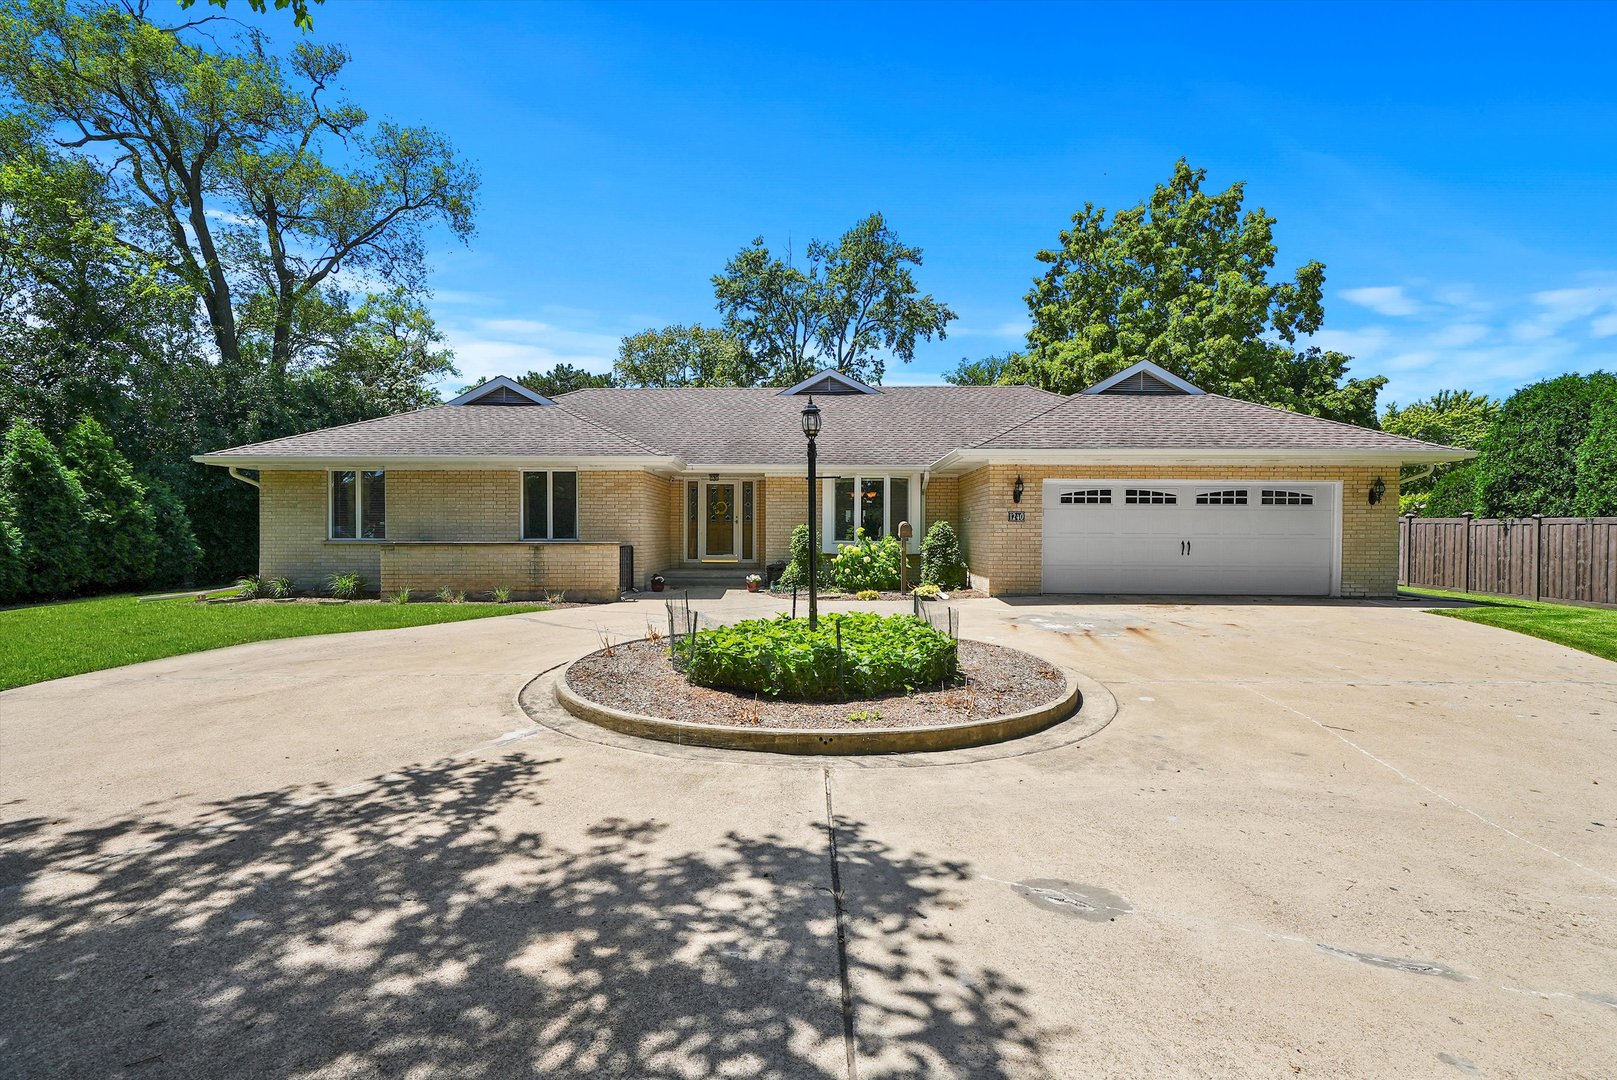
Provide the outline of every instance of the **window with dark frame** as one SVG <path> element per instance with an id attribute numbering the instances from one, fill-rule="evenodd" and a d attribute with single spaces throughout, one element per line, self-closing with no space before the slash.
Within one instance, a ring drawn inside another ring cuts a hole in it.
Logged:
<path id="1" fill-rule="evenodd" d="M 1311 506 L 1315 503 L 1313 497 L 1310 493 L 1279 489 L 1261 489 L 1261 504 L 1267 506 Z"/>
<path id="2" fill-rule="evenodd" d="M 1248 492 L 1243 489 L 1233 489 L 1205 492 L 1197 495 L 1196 500 L 1197 505 L 1246 505 L 1248 500 Z"/>
<path id="3" fill-rule="evenodd" d="M 522 473 L 522 540 L 576 540 L 578 536 L 578 474 L 573 471 L 530 471 Z"/>
<path id="4" fill-rule="evenodd" d="M 1059 503 L 1072 505 L 1087 504 L 1110 504 L 1112 500 L 1112 490 L 1108 489 L 1087 489 L 1064 492 L 1059 497 Z"/>
<path id="5" fill-rule="evenodd" d="M 1125 489 L 1125 504 L 1132 505 L 1175 505 L 1177 501 L 1176 495 L 1170 492 L 1148 489 Z"/>

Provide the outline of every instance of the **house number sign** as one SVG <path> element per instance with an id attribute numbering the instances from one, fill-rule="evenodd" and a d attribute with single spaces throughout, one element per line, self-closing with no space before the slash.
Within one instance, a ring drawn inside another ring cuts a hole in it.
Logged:
<path id="1" fill-rule="evenodd" d="M 1018 523 L 1025 522 L 1026 511 L 1012 510 L 1007 512 L 1007 521 L 1013 523 Z"/>

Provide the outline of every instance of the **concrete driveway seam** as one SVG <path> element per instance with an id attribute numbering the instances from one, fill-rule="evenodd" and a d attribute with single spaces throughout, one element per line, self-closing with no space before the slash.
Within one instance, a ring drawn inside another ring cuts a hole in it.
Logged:
<path id="1" fill-rule="evenodd" d="M 1599 878 L 1608 884 L 1617 885 L 1617 878 L 1532 840 L 1509 828 L 1492 820 L 1414 777 L 1311 716 L 1278 700 L 1247 684 L 1242 684 L 1243 688 L 1273 705 L 1307 721 L 1351 748 L 1371 761 L 1390 771 L 1406 782 L 1419 788 L 1433 797 L 1520 842 Z"/>

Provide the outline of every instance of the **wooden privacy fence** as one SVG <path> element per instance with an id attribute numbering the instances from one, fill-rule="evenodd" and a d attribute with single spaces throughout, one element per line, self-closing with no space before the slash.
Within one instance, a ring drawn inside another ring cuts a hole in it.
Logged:
<path id="1" fill-rule="evenodd" d="M 1468 516 L 1456 518 L 1400 518 L 1400 585 L 1558 601 L 1617 606 L 1617 518 L 1563 518 L 1538 516 L 1513 519 L 1485 519 Z"/>

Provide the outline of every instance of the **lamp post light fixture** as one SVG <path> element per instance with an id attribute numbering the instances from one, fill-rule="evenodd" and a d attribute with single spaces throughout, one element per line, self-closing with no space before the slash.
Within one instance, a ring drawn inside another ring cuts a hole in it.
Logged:
<path id="1" fill-rule="evenodd" d="M 1013 502 L 1019 504 L 1023 496 L 1025 485 L 1022 477 L 1019 473 L 1014 482 L 1012 492 L 1013 498 Z"/>
<path id="2" fill-rule="evenodd" d="M 802 409 L 801 424 L 803 432 L 807 439 L 808 461 L 808 520 L 809 540 L 808 563 L 808 614 L 809 626 L 811 630 L 817 629 L 817 566 L 818 560 L 816 479 L 817 445 L 816 441 L 821 429 L 821 413 L 810 395 L 807 405 Z"/>
<path id="3" fill-rule="evenodd" d="M 1381 503 L 1384 497 L 1386 486 L 1382 477 L 1378 476 L 1370 487 L 1368 493 L 1368 500 L 1369 504 L 1374 505 Z"/>

